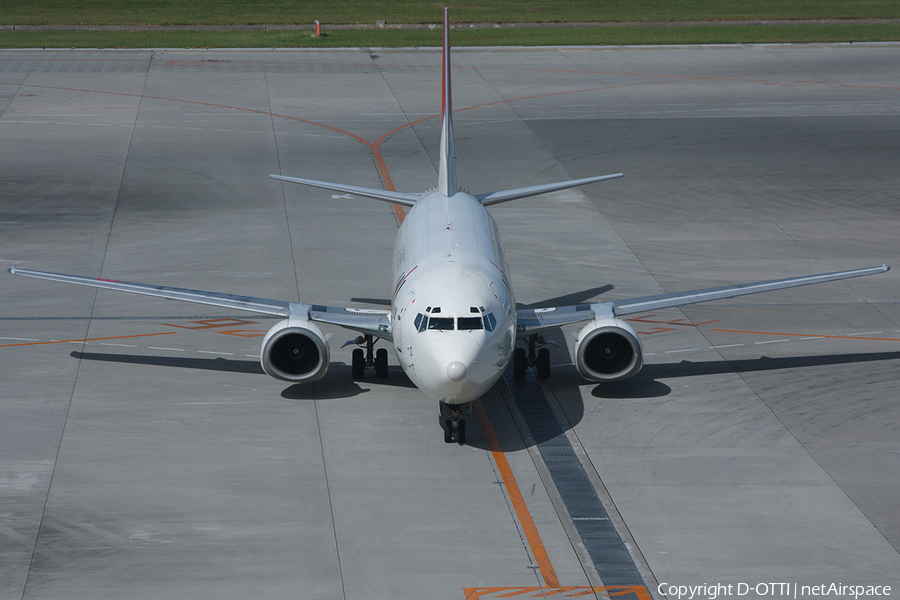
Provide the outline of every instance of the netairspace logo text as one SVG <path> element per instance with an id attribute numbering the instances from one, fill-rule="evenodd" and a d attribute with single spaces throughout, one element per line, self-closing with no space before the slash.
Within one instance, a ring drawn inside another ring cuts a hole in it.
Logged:
<path id="1" fill-rule="evenodd" d="M 782 597 L 795 599 L 826 597 L 859 599 L 864 598 L 887 597 L 891 595 L 891 586 L 863 585 L 846 585 L 839 583 L 808 585 L 785 582 L 716 584 L 688 585 L 676 585 L 663 582 L 657 588 L 657 593 L 667 596 L 671 600 L 713 600 L 724 597 L 739 597 L 751 594 L 764 597 Z"/>

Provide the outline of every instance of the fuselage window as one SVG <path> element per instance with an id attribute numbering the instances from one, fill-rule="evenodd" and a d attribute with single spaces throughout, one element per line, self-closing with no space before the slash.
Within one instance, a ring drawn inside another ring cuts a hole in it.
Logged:
<path id="1" fill-rule="evenodd" d="M 481 317 L 459 317 L 457 321 L 458 321 L 458 330 L 479 330 L 483 329 L 483 322 Z"/>
<path id="2" fill-rule="evenodd" d="M 431 317 L 428 321 L 427 329 L 432 330 L 454 330 L 454 319 L 451 317 L 447 318 L 437 317 Z"/>

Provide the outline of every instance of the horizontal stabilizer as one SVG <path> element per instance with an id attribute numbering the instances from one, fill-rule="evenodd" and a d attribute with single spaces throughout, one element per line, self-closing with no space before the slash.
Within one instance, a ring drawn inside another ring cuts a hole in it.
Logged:
<path id="1" fill-rule="evenodd" d="M 415 193 L 403 193 L 329 182 L 270 174 L 270 178 L 319 188 L 334 191 L 366 197 L 398 204 L 406 206 L 413 206 L 416 202 L 423 194 Z"/>
<path id="2" fill-rule="evenodd" d="M 495 192 L 487 194 L 476 195 L 476 199 L 480 201 L 482 205 L 487 206 L 517 199 L 584 185 L 617 178 L 622 177 L 624 173 L 617 173 L 608 175 L 591 177 L 548 184 L 539 185 Z"/>

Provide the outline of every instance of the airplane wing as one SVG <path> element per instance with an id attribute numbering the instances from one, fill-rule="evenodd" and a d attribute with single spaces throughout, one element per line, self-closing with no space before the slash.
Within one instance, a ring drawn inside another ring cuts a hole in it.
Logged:
<path id="1" fill-rule="evenodd" d="M 733 285 L 612 301 L 598 304 L 611 306 L 613 315 L 617 317 L 635 313 L 674 307 L 697 303 L 801 286 L 882 273 L 891 269 L 886 265 L 875 267 L 827 273 L 822 274 Z M 551 308 L 517 311 L 517 337 L 525 337 L 545 330 L 564 325 L 587 321 L 595 318 L 594 304 L 575 305 Z"/>
<path id="2" fill-rule="evenodd" d="M 113 280 L 61 274 L 12 267 L 8 269 L 11 274 L 59 282 L 183 301 L 287 318 L 291 316 L 307 316 L 312 321 L 335 325 L 388 340 L 392 339 L 389 311 L 323 306 L 229 294 Z"/>

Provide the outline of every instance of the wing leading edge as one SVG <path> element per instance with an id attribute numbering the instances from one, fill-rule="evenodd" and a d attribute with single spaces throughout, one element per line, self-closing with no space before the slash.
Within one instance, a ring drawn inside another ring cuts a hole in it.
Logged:
<path id="1" fill-rule="evenodd" d="M 891 269 L 888 265 L 850 270 L 806 276 L 733 285 L 620 300 L 609 302 L 517 311 L 517 336 L 523 337 L 564 325 L 587 321 L 595 318 L 595 307 L 611 307 L 613 316 L 618 317 L 636 313 L 662 309 L 783 289 L 883 273 Z M 608 310 L 600 311 L 608 314 Z"/>
<path id="2" fill-rule="evenodd" d="M 172 300 L 177 300 L 273 316 L 307 318 L 312 321 L 340 326 L 351 330 L 385 339 L 392 339 L 389 311 L 347 308 L 315 305 L 197 290 L 54 273 L 12 267 L 7 270 L 14 275 L 156 297 Z"/>

